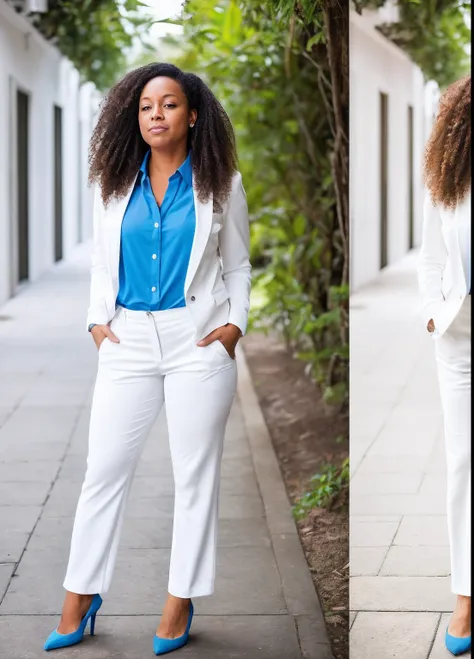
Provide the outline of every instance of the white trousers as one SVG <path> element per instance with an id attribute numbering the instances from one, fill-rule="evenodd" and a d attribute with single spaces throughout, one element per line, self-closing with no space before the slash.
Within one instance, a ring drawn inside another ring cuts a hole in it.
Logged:
<path id="1" fill-rule="evenodd" d="M 177 597 L 188 598 L 212 594 L 214 587 L 220 469 L 225 429 L 236 389 L 237 375 L 236 364 L 219 340 L 205 347 L 196 346 L 190 311 L 186 308 L 155 312 L 131 311 L 119 308 L 110 326 L 120 340 L 119 345 L 104 339 L 99 350 L 99 365 L 91 412 L 87 470 L 76 512 L 68 566 L 64 586 L 69 591 L 81 594 L 105 593 L 109 588 L 116 558 L 121 528 L 132 479 L 146 439 L 161 409 L 165 403 L 175 488 L 174 520 L 168 591 Z M 156 464 L 156 478 L 160 478 L 160 465 Z"/>
<path id="2" fill-rule="evenodd" d="M 471 570 L 471 449 L 471 298 L 468 294 L 458 315 L 444 334 L 435 341 L 441 399 L 443 407 L 447 464 L 447 514 L 451 556 L 451 584 L 453 593 L 470 597 Z"/>

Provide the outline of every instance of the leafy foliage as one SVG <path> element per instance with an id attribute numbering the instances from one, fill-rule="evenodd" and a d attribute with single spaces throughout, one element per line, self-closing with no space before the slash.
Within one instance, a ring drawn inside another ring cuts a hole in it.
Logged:
<path id="1" fill-rule="evenodd" d="M 126 54 L 132 45 L 134 35 L 145 37 L 147 28 L 152 22 L 146 15 L 137 12 L 140 6 L 147 6 L 138 0 L 126 0 L 122 2 L 115 0 L 48 0 L 48 11 L 44 13 L 31 13 L 29 18 L 46 39 L 55 44 L 62 53 L 71 60 L 85 80 L 91 81 L 101 90 L 105 90 L 115 82 L 117 77 L 126 67 Z"/>
<path id="2" fill-rule="evenodd" d="M 293 514 L 297 520 L 304 518 L 310 511 L 316 508 L 326 508 L 330 509 L 336 505 L 344 505 L 347 503 L 345 499 L 347 494 L 350 476 L 349 460 L 347 457 L 340 466 L 335 466 L 331 464 L 325 465 L 320 472 L 311 478 L 312 489 L 300 498 L 293 508 Z"/>
<path id="3" fill-rule="evenodd" d="M 470 70 L 470 56 L 465 48 L 470 42 L 470 28 L 466 21 L 466 16 L 470 17 L 471 3 L 458 0 L 436 0 L 429 2 L 418 0 L 396 0 L 399 13 L 399 21 L 379 26 L 381 32 L 409 54 L 413 61 L 418 64 L 427 78 L 435 80 L 443 88 L 466 73 Z M 356 0 L 355 5 L 358 12 L 362 13 L 364 9 L 375 9 L 385 5 L 384 0 Z"/>
<path id="4" fill-rule="evenodd" d="M 348 267 L 347 157 L 348 78 L 347 63 L 347 9 L 344 3 L 308 0 L 296 3 L 285 0 L 274 0 L 263 4 L 254 0 L 188 0 L 185 6 L 183 47 L 185 53 L 177 64 L 206 78 L 232 118 L 237 135 L 240 159 L 251 214 L 252 256 L 255 274 L 250 326 L 265 331 L 277 328 L 297 355 L 308 362 L 308 370 L 327 394 L 328 402 L 346 403 L 348 351 L 347 329 Z"/>

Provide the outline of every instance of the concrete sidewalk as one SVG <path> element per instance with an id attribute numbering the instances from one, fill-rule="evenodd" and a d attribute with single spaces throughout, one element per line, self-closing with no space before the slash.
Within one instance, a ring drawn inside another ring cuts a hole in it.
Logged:
<path id="1" fill-rule="evenodd" d="M 34 659 L 44 656 L 42 642 L 57 623 L 63 599 L 62 587 L 76 502 L 84 473 L 91 397 L 98 356 L 84 325 L 88 293 L 88 249 L 84 246 L 70 263 L 61 264 L 0 309 L 0 657 L 7 659 Z M 196 659 L 331 659 L 322 612 L 303 555 L 277 463 L 243 356 L 239 351 L 239 393 L 230 418 L 224 452 L 216 594 L 197 601 L 191 642 L 178 656 Z M 165 419 L 161 416 L 147 443 L 131 494 L 113 585 L 97 621 L 97 637 L 87 637 L 81 645 L 60 652 L 61 657 L 92 659 L 135 659 L 152 656 L 152 640 L 166 593 L 172 521 L 173 487 Z"/>
<path id="2" fill-rule="evenodd" d="M 433 343 L 425 331 L 417 314 L 416 254 L 411 253 L 398 266 L 388 268 L 373 284 L 351 297 L 350 342 L 350 451 L 352 475 L 351 490 L 351 570 L 350 607 L 352 611 L 350 659 L 443 659 L 451 656 L 444 647 L 444 632 L 456 599 L 450 592 L 449 552 L 445 512 L 446 493 L 444 443 Z"/>

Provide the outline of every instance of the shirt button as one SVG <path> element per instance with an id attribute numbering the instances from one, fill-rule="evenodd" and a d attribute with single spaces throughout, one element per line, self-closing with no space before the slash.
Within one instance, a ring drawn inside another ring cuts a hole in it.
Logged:
<path id="1" fill-rule="evenodd" d="M 153 259 L 156 259 L 157 257 L 156 253 L 155 255 L 154 253 L 152 256 Z"/>
<path id="2" fill-rule="evenodd" d="M 151 289 L 152 292 L 156 292 L 156 288 L 154 285 Z"/>
<path id="3" fill-rule="evenodd" d="M 154 227 L 156 228 L 160 227 L 159 226 L 158 222 L 155 222 Z"/>
<path id="4" fill-rule="evenodd" d="M 191 301 L 195 301 L 195 296 L 191 296 L 190 300 L 191 298 Z"/>

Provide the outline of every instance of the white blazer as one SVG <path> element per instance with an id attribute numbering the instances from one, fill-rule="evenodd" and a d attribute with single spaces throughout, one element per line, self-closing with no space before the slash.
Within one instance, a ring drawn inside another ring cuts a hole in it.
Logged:
<path id="1" fill-rule="evenodd" d="M 185 299 L 196 328 L 195 339 L 200 340 L 216 328 L 229 323 L 236 325 L 244 335 L 247 328 L 251 279 L 251 267 L 249 257 L 249 221 L 246 197 L 240 172 L 236 172 L 233 178 L 231 194 L 224 206 L 222 213 L 214 213 L 212 198 L 206 204 L 199 201 L 194 187 L 196 222 L 194 238 L 185 283 Z M 91 323 L 106 324 L 112 320 L 116 310 L 116 302 L 119 286 L 119 263 L 122 220 L 135 184 L 134 180 L 125 196 L 117 200 L 113 200 L 104 208 L 99 189 L 95 191 L 93 218 L 94 235 L 91 273 L 90 304 L 87 315 L 87 328 Z"/>
<path id="2" fill-rule="evenodd" d="M 442 335 L 449 327 L 459 312 L 470 287 L 470 266 L 471 195 L 470 191 L 455 209 L 447 209 L 440 206 L 434 206 L 429 195 L 425 198 L 422 244 L 419 257 L 418 270 L 419 289 L 422 297 L 421 314 L 426 327 L 430 319 L 434 319 L 435 331 L 431 334 L 436 338 Z"/>

